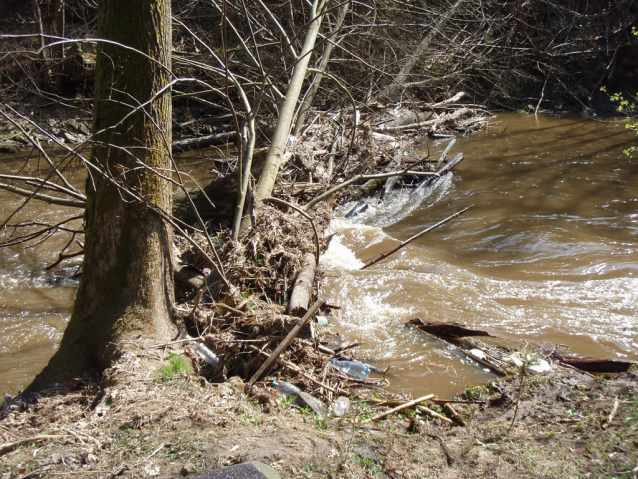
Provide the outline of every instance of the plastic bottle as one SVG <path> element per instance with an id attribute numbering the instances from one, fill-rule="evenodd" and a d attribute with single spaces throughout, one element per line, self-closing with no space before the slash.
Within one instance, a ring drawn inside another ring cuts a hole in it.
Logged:
<path id="1" fill-rule="evenodd" d="M 219 359 L 213 351 L 212 351 L 206 346 L 202 343 L 197 343 L 197 353 L 200 357 L 206 361 L 206 363 L 213 367 L 217 367 L 219 364 Z"/>
<path id="2" fill-rule="evenodd" d="M 348 398 L 344 396 L 339 396 L 332 406 L 333 415 L 336 417 L 341 417 L 346 414 L 350 406 L 350 402 Z"/>
<path id="3" fill-rule="evenodd" d="M 352 361 L 343 361 L 333 358 L 331 361 L 331 365 L 343 372 L 350 375 L 363 379 L 366 379 L 369 375 L 372 368 L 368 365 L 363 363 Z"/>
<path id="4" fill-rule="evenodd" d="M 293 396 L 297 398 L 295 402 L 300 406 L 308 405 L 316 414 L 322 416 L 326 415 L 327 407 L 323 402 L 311 395 L 302 391 L 294 385 L 287 382 L 281 382 L 273 381 L 272 384 L 276 388 L 280 395 L 286 398 Z"/>

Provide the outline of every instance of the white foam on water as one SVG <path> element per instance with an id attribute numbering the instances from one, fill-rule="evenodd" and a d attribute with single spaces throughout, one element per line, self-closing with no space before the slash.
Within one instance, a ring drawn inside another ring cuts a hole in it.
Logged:
<path id="1" fill-rule="evenodd" d="M 321 257 L 320 262 L 323 267 L 329 269 L 334 269 L 344 271 L 359 270 L 364 264 L 363 262 L 357 259 L 355 253 L 342 243 L 344 237 L 340 236 L 334 236 L 330 242 L 327 250 Z"/>
<path id="2" fill-rule="evenodd" d="M 333 222 L 374 226 L 378 228 L 384 228 L 395 224 L 410 216 L 413 212 L 422 207 L 427 200 L 428 205 L 435 205 L 453 190 L 453 175 L 446 175 L 440 179 L 432 186 L 417 190 L 405 188 L 392 191 L 382 202 L 371 198 L 366 199 L 369 208 L 352 219 L 334 218 Z M 336 215 L 346 215 L 358 202 L 350 202 L 338 209 Z"/>

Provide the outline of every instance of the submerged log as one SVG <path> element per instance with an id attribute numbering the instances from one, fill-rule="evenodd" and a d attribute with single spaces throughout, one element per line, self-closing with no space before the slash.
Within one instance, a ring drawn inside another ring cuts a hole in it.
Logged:
<path id="1" fill-rule="evenodd" d="M 438 337 L 449 338 L 458 338 L 472 336 L 480 336 L 495 337 L 486 331 L 470 329 L 459 323 L 455 322 L 425 322 L 419 318 L 415 318 L 406 322 L 405 324 L 409 324 Z"/>
<path id="2" fill-rule="evenodd" d="M 581 370 L 592 373 L 620 373 L 628 371 L 630 367 L 638 364 L 634 362 L 611 359 L 593 358 L 584 358 L 564 357 L 556 355 L 561 362 Z"/>
<path id="3" fill-rule="evenodd" d="M 288 314 L 295 316 L 302 316 L 307 312 L 312 292 L 315 274 L 316 258 L 312 253 L 304 253 L 302 260 L 302 269 L 294 285 L 289 304 Z"/>
<path id="4" fill-rule="evenodd" d="M 346 214 L 345 217 L 346 219 L 350 219 L 355 217 L 364 212 L 368 209 L 368 203 L 364 200 L 359 203 Z"/>

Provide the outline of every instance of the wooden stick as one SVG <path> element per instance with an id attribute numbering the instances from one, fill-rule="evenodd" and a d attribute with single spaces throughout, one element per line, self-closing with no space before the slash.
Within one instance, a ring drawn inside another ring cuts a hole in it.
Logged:
<path id="1" fill-rule="evenodd" d="M 499 367 L 483 359 L 482 359 L 468 351 L 458 348 L 456 349 L 471 359 L 475 361 L 489 369 L 495 374 L 501 377 L 505 377 L 508 373 L 504 371 Z"/>
<path id="2" fill-rule="evenodd" d="M 382 253 L 376 258 L 364 265 L 364 266 L 359 269 L 363 270 L 371 266 L 384 259 L 406 246 L 413 241 L 417 239 L 427 233 L 441 226 L 464 213 L 474 205 L 471 205 L 435 224 L 427 228 L 419 233 L 404 241 L 399 245 L 386 253 Z"/>
<path id="3" fill-rule="evenodd" d="M 444 403 L 443 406 L 444 408 L 458 424 L 464 427 L 468 424 L 461 418 L 461 417 L 455 409 L 448 403 Z"/>
<path id="4" fill-rule="evenodd" d="M 348 392 L 342 389 L 338 388 L 336 389 L 323 383 L 312 376 L 308 374 L 303 372 L 300 368 L 289 361 L 283 360 L 283 365 L 288 368 L 299 374 L 312 382 L 317 385 L 328 390 L 334 394 L 339 394 L 348 395 Z M 259 353 L 267 358 L 271 357 L 269 354 L 256 347 L 252 345 L 248 348 Z"/>
<path id="5" fill-rule="evenodd" d="M 38 435 L 12 442 L 6 443 L 0 445 L 0 456 L 4 455 L 23 445 L 29 444 L 35 442 L 42 440 L 46 440 L 58 438 L 65 437 L 60 435 Z"/>
<path id="6" fill-rule="evenodd" d="M 384 179 L 396 176 L 412 175 L 421 176 L 426 176 L 439 177 L 438 173 L 434 172 L 425 172 L 411 171 L 406 168 L 405 170 L 392 172 L 366 175 L 357 175 L 330 189 L 312 200 L 303 207 L 303 210 L 307 212 L 315 205 L 321 201 L 329 197 L 338 191 L 346 187 L 355 182 L 363 180 Z"/>
<path id="7" fill-rule="evenodd" d="M 602 426 L 603 429 L 605 429 L 610 426 L 610 425 L 614 419 L 617 413 L 619 404 L 618 397 L 616 397 L 611 411 L 606 421 Z"/>
<path id="8" fill-rule="evenodd" d="M 449 424 L 454 424 L 454 421 L 424 406 L 417 406 L 417 409 L 430 415 L 435 418 L 439 419 Z"/>
<path id="9" fill-rule="evenodd" d="M 318 309 L 323 305 L 324 301 L 323 299 L 319 298 L 278 346 L 249 381 L 248 385 L 249 390 L 259 378 L 273 363 L 292 341 L 315 314 Z"/>
<path id="10" fill-rule="evenodd" d="M 449 404 L 447 403 L 454 404 L 479 404 L 483 405 L 487 403 L 487 401 L 467 400 L 450 400 L 436 399 L 432 399 L 432 402 L 434 402 L 438 404 Z"/>
<path id="11" fill-rule="evenodd" d="M 363 421 L 363 423 L 367 423 L 378 420 L 387 416 L 395 413 L 415 406 L 422 402 L 423 402 L 432 398 L 436 395 L 430 394 L 420 398 L 407 402 L 401 405 Z"/>

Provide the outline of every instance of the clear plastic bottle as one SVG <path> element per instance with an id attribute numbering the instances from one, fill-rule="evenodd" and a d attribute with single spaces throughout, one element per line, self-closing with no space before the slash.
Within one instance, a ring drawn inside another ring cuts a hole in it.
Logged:
<path id="1" fill-rule="evenodd" d="M 336 368 L 345 373 L 362 379 L 366 379 L 369 375 L 372 368 L 367 364 L 354 361 L 344 361 L 333 358 L 331 361 L 331 365 Z"/>
<path id="2" fill-rule="evenodd" d="M 345 415 L 349 409 L 350 405 L 349 398 L 344 396 L 339 396 L 332 406 L 332 412 L 335 417 L 341 417 Z"/>
<path id="3" fill-rule="evenodd" d="M 212 351 L 206 346 L 202 343 L 197 343 L 197 353 L 200 357 L 206 361 L 206 363 L 213 367 L 217 367 L 219 364 L 219 359 L 213 351 Z"/>
<path id="4" fill-rule="evenodd" d="M 322 416 L 326 415 L 327 410 L 326 405 L 320 400 L 309 394 L 302 391 L 297 387 L 287 382 L 281 382 L 273 381 L 272 384 L 276 388 L 280 395 L 286 398 L 293 396 L 297 398 L 295 402 L 300 406 L 308 405 L 316 414 Z"/>

